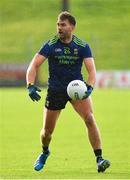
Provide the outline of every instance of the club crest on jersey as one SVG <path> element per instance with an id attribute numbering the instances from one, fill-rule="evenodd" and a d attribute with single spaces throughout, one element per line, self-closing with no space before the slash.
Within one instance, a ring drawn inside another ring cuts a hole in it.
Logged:
<path id="1" fill-rule="evenodd" d="M 64 47 L 64 54 L 70 54 L 71 52 L 70 53 L 70 48 L 68 47 Z"/>
<path id="2" fill-rule="evenodd" d="M 62 49 L 58 48 L 57 49 L 56 47 L 55 52 L 62 52 Z"/>
<path id="3" fill-rule="evenodd" d="M 77 55 L 78 53 L 78 49 L 75 48 L 74 51 L 74 55 Z"/>

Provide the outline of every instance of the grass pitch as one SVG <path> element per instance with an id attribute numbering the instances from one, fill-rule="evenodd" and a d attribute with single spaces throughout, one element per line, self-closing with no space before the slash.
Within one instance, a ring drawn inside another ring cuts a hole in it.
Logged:
<path id="1" fill-rule="evenodd" d="M 42 100 L 39 102 L 32 102 L 28 96 L 26 90 L 22 89 L 0 89 L 0 178 L 7 179 L 56 179 L 91 179 L 126 179 L 130 178 L 130 113 L 129 109 L 130 105 L 130 92 L 127 90 L 96 90 L 93 94 L 94 108 L 96 119 L 102 135 L 103 151 L 104 157 L 109 159 L 111 162 L 111 167 L 104 174 L 97 174 L 95 159 L 93 152 L 86 136 L 86 130 L 84 124 L 78 115 L 74 111 L 70 104 L 68 102 L 66 109 L 61 114 L 54 133 L 52 142 L 50 147 L 51 151 L 51 154 L 43 171 L 37 172 L 33 170 L 33 165 L 41 149 L 39 141 L 39 132 L 42 126 L 42 112 L 45 94 L 45 90 L 42 91 Z"/>

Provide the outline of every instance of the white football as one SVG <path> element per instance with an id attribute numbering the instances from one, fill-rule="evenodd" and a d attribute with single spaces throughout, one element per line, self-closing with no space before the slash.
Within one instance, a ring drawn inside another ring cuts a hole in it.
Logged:
<path id="1" fill-rule="evenodd" d="M 86 97 L 87 87 L 86 85 L 83 81 L 79 80 L 74 80 L 70 82 L 67 87 L 67 93 L 69 97 L 73 100 L 79 100 L 84 99 L 85 95 Z"/>

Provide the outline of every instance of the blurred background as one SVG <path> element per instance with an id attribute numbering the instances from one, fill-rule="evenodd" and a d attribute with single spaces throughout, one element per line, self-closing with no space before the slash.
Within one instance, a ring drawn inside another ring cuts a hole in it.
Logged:
<path id="1" fill-rule="evenodd" d="M 91 46 L 97 69 L 97 80 L 96 87 L 107 87 L 130 88 L 130 17 L 130 0 L 79 0 L 42 0 L 1 0 L 0 3 L 0 86 L 26 86 L 25 79 L 26 70 L 30 62 L 34 55 L 44 43 L 56 34 L 56 25 L 57 15 L 63 10 L 68 10 L 77 18 L 77 27 L 75 33 L 78 37 L 88 42 Z M 41 67 L 38 77 L 37 82 L 40 85 L 47 85 L 48 69 L 47 60 Z M 83 67 L 83 73 L 85 73 Z"/>

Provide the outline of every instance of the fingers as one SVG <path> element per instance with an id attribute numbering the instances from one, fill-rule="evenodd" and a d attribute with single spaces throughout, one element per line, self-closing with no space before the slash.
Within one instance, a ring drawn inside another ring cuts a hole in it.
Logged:
<path id="1" fill-rule="evenodd" d="M 34 101 L 38 101 L 42 98 L 41 97 L 39 94 L 35 93 L 32 93 L 28 95 L 30 96 L 30 98 Z"/>
<path id="2" fill-rule="evenodd" d="M 29 95 L 33 102 L 34 101 L 35 101 L 33 97 L 29 94 Z"/>
<path id="3" fill-rule="evenodd" d="M 89 97 L 91 93 L 90 91 L 86 91 L 85 94 L 85 96 L 81 99 L 85 99 Z"/>
<path id="4" fill-rule="evenodd" d="M 38 101 L 42 98 L 41 97 L 39 94 L 35 93 L 34 96 L 35 100 Z"/>

